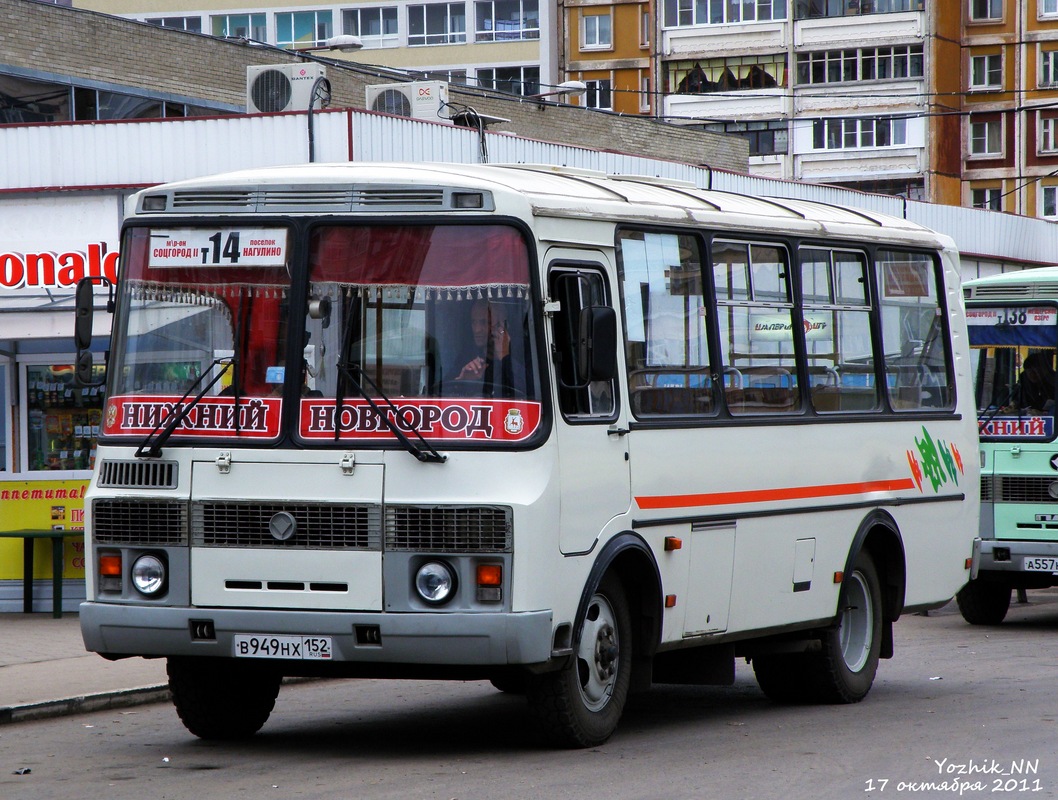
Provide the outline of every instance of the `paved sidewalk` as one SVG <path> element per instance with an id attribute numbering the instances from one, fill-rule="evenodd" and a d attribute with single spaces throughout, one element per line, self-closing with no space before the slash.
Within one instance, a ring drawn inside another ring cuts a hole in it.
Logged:
<path id="1" fill-rule="evenodd" d="M 0 613 L 0 724 L 72 713 L 167 700 L 165 660 L 133 658 L 112 662 L 84 650 L 77 614 L 66 614 L 60 619 L 53 619 L 50 613 Z"/>

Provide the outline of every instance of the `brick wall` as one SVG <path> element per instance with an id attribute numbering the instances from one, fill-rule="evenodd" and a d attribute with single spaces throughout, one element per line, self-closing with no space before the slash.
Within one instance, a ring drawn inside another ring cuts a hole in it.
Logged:
<path id="1" fill-rule="evenodd" d="M 0 73 L 7 66 L 51 76 L 62 76 L 103 85 L 99 88 L 149 88 L 184 102 L 205 100 L 243 106 L 248 65 L 297 62 L 302 58 L 273 49 L 225 41 L 206 36 L 164 29 L 98 13 L 22 0 L 0 0 Z M 644 118 L 623 116 L 551 103 L 508 99 L 498 94 L 451 88 L 450 102 L 472 106 L 477 112 L 512 120 L 495 129 L 535 139 L 710 166 L 740 172 L 747 171 L 748 145 L 742 138 L 694 131 Z M 393 77 L 362 67 L 328 67 L 333 93 L 332 107 L 364 107 L 365 85 L 394 82 Z"/>

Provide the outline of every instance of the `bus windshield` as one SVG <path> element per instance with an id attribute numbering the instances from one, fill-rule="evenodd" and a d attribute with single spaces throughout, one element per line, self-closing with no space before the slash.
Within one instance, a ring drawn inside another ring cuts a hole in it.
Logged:
<path id="1" fill-rule="evenodd" d="M 983 439 L 1016 439 L 1044 441 L 1053 439 L 1055 434 L 1055 397 L 1056 385 L 1055 356 L 1058 343 L 1058 309 L 1049 306 L 1025 307 L 974 307 L 967 310 L 980 433 Z"/>
<path id="2" fill-rule="evenodd" d="M 527 247 L 520 232 L 503 225 L 358 225 L 316 227 L 301 248 L 293 231 L 283 227 L 132 229 L 129 233 L 111 366 L 111 387 L 103 432 L 113 436 L 148 437 L 183 405 L 185 416 L 171 433 L 175 437 L 227 437 L 273 441 L 281 435 L 284 399 L 297 405 L 297 436 L 305 442 L 393 441 L 395 426 L 431 440 L 520 441 L 533 434 L 541 421 Z M 308 252 L 307 269 L 292 260 L 296 252 Z M 294 296 L 305 299 L 304 309 L 291 307 Z"/>

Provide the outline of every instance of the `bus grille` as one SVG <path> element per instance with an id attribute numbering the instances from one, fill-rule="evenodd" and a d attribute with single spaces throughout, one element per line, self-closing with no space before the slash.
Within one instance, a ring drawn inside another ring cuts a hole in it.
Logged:
<path id="1" fill-rule="evenodd" d="M 105 488 L 155 488 L 173 489 L 177 487 L 178 463 L 171 461 L 137 461 L 103 460 L 100 466 L 98 486 Z"/>
<path id="2" fill-rule="evenodd" d="M 201 546 L 222 547 L 259 547 L 302 549 L 348 549 L 379 550 L 381 546 L 381 512 L 379 506 L 296 503 L 266 503 L 254 502 L 196 502 L 192 508 L 192 544 Z M 285 541 L 273 537 L 269 524 L 272 517 L 281 512 L 289 513 L 296 522 L 295 533 Z"/>
<path id="3" fill-rule="evenodd" d="M 510 508 L 494 507 L 387 506 L 385 513 L 386 550 L 430 552 L 510 552 L 512 548 L 512 514 Z"/>
<path id="4" fill-rule="evenodd" d="M 982 502 L 993 502 L 993 477 L 990 475 L 986 475 L 982 474 L 980 481 L 980 498 Z"/>
<path id="5" fill-rule="evenodd" d="M 1058 502 L 1058 498 L 1051 494 L 1050 487 L 1058 483 L 1058 478 L 1040 477 L 994 476 L 991 495 L 993 502 L 1022 503 L 1053 503 Z"/>
<path id="6" fill-rule="evenodd" d="M 92 526 L 94 541 L 98 544 L 142 544 L 155 546 L 168 545 L 187 545 L 187 524 L 186 503 L 179 501 L 101 499 L 94 501 L 92 508 Z"/>

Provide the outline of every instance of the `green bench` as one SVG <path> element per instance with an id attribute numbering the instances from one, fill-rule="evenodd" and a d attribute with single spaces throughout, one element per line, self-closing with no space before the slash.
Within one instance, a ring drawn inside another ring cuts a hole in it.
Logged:
<path id="1" fill-rule="evenodd" d="M 34 542 L 39 539 L 50 539 L 52 548 L 53 618 L 62 618 L 62 582 L 64 569 L 63 546 L 63 538 L 78 535 L 78 531 L 43 529 L 21 529 L 23 530 L 0 531 L 0 538 L 21 538 L 23 542 L 23 612 L 29 614 L 32 610 L 32 599 L 34 564 Z"/>

